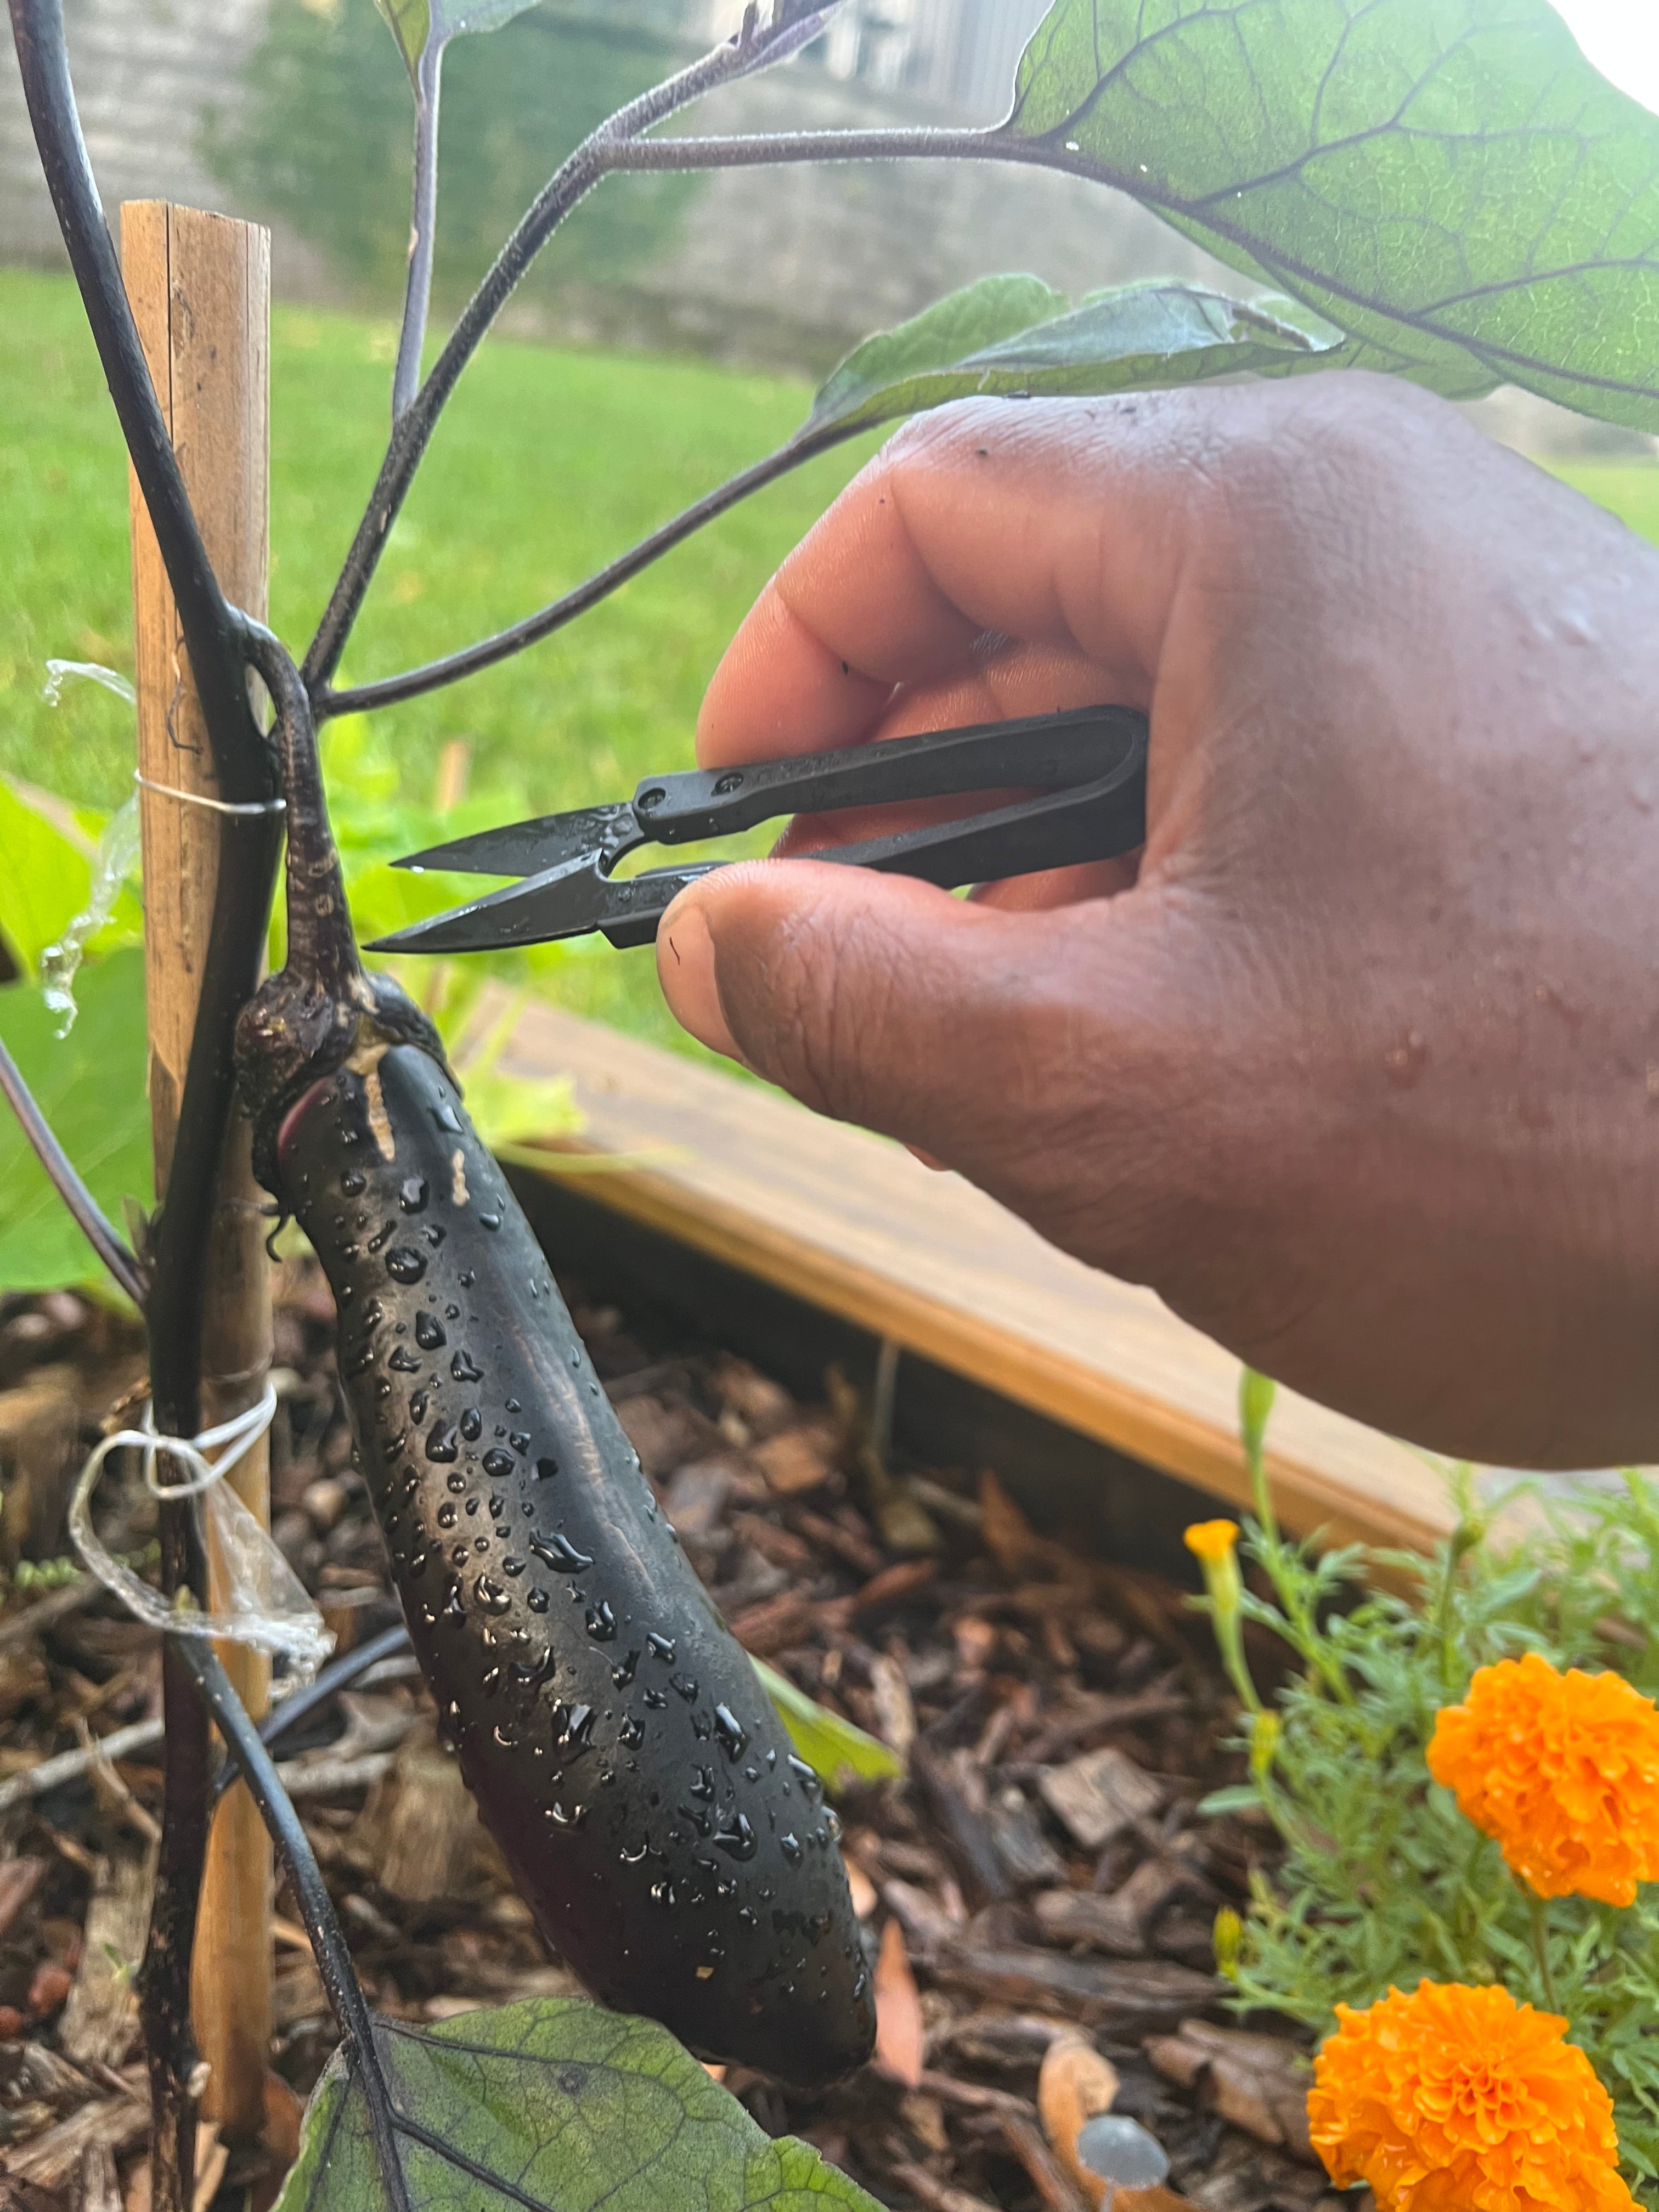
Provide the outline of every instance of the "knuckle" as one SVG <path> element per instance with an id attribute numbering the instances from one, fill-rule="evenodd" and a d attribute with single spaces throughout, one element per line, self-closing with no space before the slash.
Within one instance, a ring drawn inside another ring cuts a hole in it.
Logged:
<path id="1" fill-rule="evenodd" d="M 866 1065 L 879 1064 L 884 1055 L 894 979 L 894 963 L 886 938 L 854 915 L 832 930 L 823 914 L 810 907 L 793 912 L 781 928 L 769 958 L 766 981 L 766 1060 L 769 1073 L 813 1110 L 845 1119 L 860 1119 L 870 1104 Z M 856 973 L 857 989 L 843 988 L 843 975 Z"/>

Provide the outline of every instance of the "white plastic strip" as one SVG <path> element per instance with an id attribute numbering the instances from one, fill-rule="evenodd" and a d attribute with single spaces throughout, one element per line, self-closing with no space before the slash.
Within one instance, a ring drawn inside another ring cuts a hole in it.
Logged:
<path id="1" fill-rule="evenodd" d="M 333 1649 L 335 1638 L 324 1626 L 320 1614 L 266 1531 L 222 1480 L 268 1429 L 276 1410 L 276 1393 L 268 1385 L 258 1402 L 242 1414 L 188 1439 L 159 1435 L 147 1405 L 143 1429 L 123 1429 L 102 1439 L 88 1457 L 76 1485 L 68 1515 L 70 1536 L 85 1566 L 141 1620 L 165 1633 L 240 1642 L 289 1660 L 295 1682 L 309 1680 Z M 158 1499 L 200 1498 L 204 1541 L 228 1603 L 224 1613 L 211 1613 L 174 1607 L 109 1553 L 93 1528 L 90 1502 L 107 1457 L 119 1448 L 143 1451 L 145 1484 Z M 157 1463 L 164 1457 L 189 1470 L 182 1481 L 162 1482 Z"/>

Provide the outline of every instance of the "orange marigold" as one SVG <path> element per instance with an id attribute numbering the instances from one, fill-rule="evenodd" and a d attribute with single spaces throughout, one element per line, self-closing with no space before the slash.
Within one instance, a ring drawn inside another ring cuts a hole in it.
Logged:
<path id="1" fill-rule="evenodd" d="M 1611 2100 L 1582 2051 L 1564 2040 L 1566 2021 L 1517 2004 L 1504 1988 L 1423 1984 L 1409 1996 L 1396 1990 L 1364 2012 L 1337 2007 L 1340 2027 L 1318 2053 L 1308 2106 L 1313 2142 L 1337 2186 L 1369 2182 L 1381 2212 L 1633 2212 L 1635 2202 L 1619 2172 Z"/>
<path id="2" fill-rule="evenodd" d="M 1659 1880 L 1659 1710 L 1616 1674 L 1559 1673 L 1539 1655 L 1532 1654 L 1478 1670 L 1462 1705 L 1441 1711 L 1426 1757 L 1431 1773 L 1454 1791 L 1464 1815 L 1499 1843 L 1506 1863 L 1540 1898 L 1579 1894 L 1624 1907 L 1633 1903 L 1639 1881 Z"/>

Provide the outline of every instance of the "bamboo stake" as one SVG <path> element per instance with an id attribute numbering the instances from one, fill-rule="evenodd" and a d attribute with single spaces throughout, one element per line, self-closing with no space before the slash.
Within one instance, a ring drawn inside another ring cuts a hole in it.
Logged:
<path id="1" fill-rule="evenodd" d="M 122 208 L 122 264 L 139 332 L 209 555 L 230 601 L 263 619 L 267 589 L 269 234 L 253 225 L 161 203 L 137 202 Z M 160 554 L 135 484 L 131 501 L 138 729 L 152 1129 L 157 1193 L 166 1190 L 212 913 L 217 862 L 218 817 L 167 793 L 217 796 L 207 741 Z M 192 2014 L 198 2046 L 210 2069 L 202 2111 L 228 2143 L 252 2143 L 261 2133 L 271 2012 L 270 1846 L 255 1804 L 240 1782 L 223 1798 L 212 1827 L 192 1969 Z M 204 1420 L 210 1425 L 252 1404 L 264 1389 L 271 1360 L 270 1272 L 246 1126 L 234 1127 L 221 1172 L 204 1342 Z M 245 1647 L 221 1645 L 219 1653 L 243 1702 L 256 1717 L 268 1708 L 268 1663 Z M 269 1527 L 269 1459 L 263 1443 L 227 1479 L 264 1526 Z"/>

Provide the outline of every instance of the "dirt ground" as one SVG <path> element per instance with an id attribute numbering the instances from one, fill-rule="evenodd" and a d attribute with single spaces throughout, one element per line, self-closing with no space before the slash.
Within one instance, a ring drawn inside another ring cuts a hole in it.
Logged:
<path id="1" fill-rule="evenodd" d="M 872 1434 L 872 1407 L 832 1372 L 811 1407 L 715 1345 L 641 1340 L 624 1316 L 565 1285 L 600 1372 L 690 1557 L 744 1644 L 905 1758 L 907 1778 L 841 1790 L 845 1855 L 876 1978 L 882 2032 L 877 2061 L 826 2094 L 805 2099 L 735 2066 L 725 2082 L 767 2130 L 805 2135 L 885 2203 L 930 2212 L 1088 2212 L 1040 2067 L 1060 2033 L 1074 2082 L 1118 2076 L 1115 2105 L 1158 2136 L 1171 2162 L 1168 2186 L 1135 2203 L 1216 2212 L 1369 2212 L 1369 2196 L 1334 2196 L 1306 2142 L 1303 2040 L 1280 2023 L 1237 2024 L 1219 2003 L 1210 1929 L 1271 1855 L 1270 1832 L 1237 1819 L 1199 1820 L 1198 1801 L 1240 1773 L 1229 1695 L 1182 1591 L 1032 1530 L 992 1470 L 894 1462 Z M 0 2195 L 27 2212 L 148 2212 L 145 2115 L 129 1966 L 142 1951 L 159 1785 L 157 1640 L 95 1590 L 23 1569 L 0 1621 Z M 529 1922 L 433 1729 L 430 1703 L 406 1652 L 390 1658 L 283 1742 L 283 1771 L 324 1866 L 371 2002 L 386 2014 L 430 2021 L 477 2005 L 577 1990 Z M 314 1264 L 289 1262 L 278 1303 L 272 1512 L 276 1538 L 346 1649 L 398 1621 L 334 1378 L 331 1300 Z M 0 1305 L 0 1554 L 9 1568 L 62 1554 L 67 1482 L 101 1420 L 143 1395 L 143 1352 L 132 1331 L 75 1296 Z M 275 1992 L 273 2141 L 286 2139 L 336 2038 L 292 1900 L 277 1892 Z M 198 2204 L 269 2201 L 275 2161 L 208 2138 Z M 112 1480 L 100 1515 L 106 1538 L 141 1556 L 148 1536 L 143 1491 Z"/>

